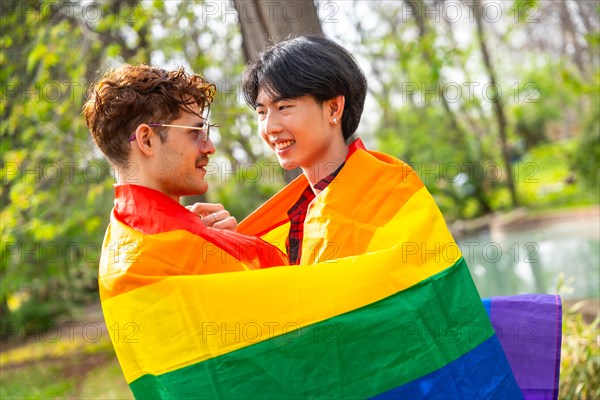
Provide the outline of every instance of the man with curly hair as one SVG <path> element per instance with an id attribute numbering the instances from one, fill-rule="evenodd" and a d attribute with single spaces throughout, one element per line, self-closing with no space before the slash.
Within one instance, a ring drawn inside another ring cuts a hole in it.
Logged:
<path id="1" fill-rule="evenodd" d="M 205 193 L 209 187 L 205 179 L 208 160 L 215 150 L 209 135 L 208 109 L 216 91 L 215 86 L 198 75 L 186 73 L 183 68 L 171 71 L 145 65 L 124 65 L 106 72 L 90 89 L 83 111 L 93 139 L 116 171 L 115 202 L 104 240 L 99 269 L 99 287 L 104 315 L 118 357 L 128 383 L 146 371 L 184 364 L 199 357 L 201 345 L 197 340 L 212 320 L 201 317 L 207 313 L 202 307 L 207 286 L 214 286 L 212 277 L 227 272 L 238 272 L 288 264 L 287 257 L 278 249 L 255 237 L 235 233 L 236 220 L 220 205 L 197 204 L 190 211 L 180 204 L 180 197 Z M 176 342 L 171 336 L 162 334 L 160 327 L 172 327 L 178 334 Z M 173 355 L 165 360 L 164 351 Z M 195 318 L 180 318 L 188 314 Z"/>
<path id="2" fill-rule="evenodd" d="M 186 221 L 203 235 L 222 245 L 231 244 L 232 249 L 242 243 L 262 247 L 264 242 L 235 233 L 236 220 L 219 204 L 197 203 L 189 211 L 179 205 L 180 197 L 203 194 L 207 191 L 206 168 L 209 158 L 216 151 L 209 135 L 211 126 L 208 120 L 208 111 L 216 91 L 214 84 L 207 82 L 200 75 L 187 74 L 183 68 L 171 71 L 145 65 L 124 65 L 106 72 L 100 80 L 90 88 L 88 99 L 82 110 L 94 141 L 115 169 L 117 178 L 115 207 L 112 217 L 136 229 L 146 226 L 156 226 L 160 231 L 161 217 L 168 218 L 170 224 Z M 276 254 L 274 260 L 279 264 L 274 264 L 259 258 L 260 267 L 254 257 L 246 257 L 246 267 L 253 269 L 269 265 L 283 265 L 285 260 Z M 230 267 L 234 270 L 245 269 L 240 267 Z M 151 199 L 157 204 L 150 204 L 147 199 Z M 217 229 L 207 230 L 205 226 Z M 164 216 L 160 211 L 168 211 Z M 228 266 L 218 266 L 227 270 Z"/>
<path id="3" fill-rule="evenodd" d="M 125 65 L 108 72 L 90 91 L 90 97 L 84 108 L 84 113 L 94 141 L 115 169 L 119 184 L 133 183 L 160 191 L 176 201 L 182 196 L 206 193 L 207 185 L 204 179 L 209 156 L 216 151 L 209 138 L 210 126 L 203 111 L 208 109 L 215 93 L 215 87 L 197 75 L 187 75 L 183 69 L 169 72 L 144 65 L 138 66 Z M 204 223 L 221 227 L 235 225 L 235 221 L 223 210 L 207 218 Z"/>

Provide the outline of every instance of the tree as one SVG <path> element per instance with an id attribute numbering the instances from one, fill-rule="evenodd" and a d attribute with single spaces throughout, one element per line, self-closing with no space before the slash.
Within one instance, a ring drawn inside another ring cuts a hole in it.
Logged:
<path id="1" fill-rule="evenodd" d="M 0 111 L 0 130 L 2 158 L 2 249 L 0 297 L 2 320 L 34 323 L 39 330 L 56 316 L 67 311 L 71 304 L 96 297 L 96 273 L 102 234 L 112 201 L 112 171 L 105 161 L 95 159 L 85 124 L 80 113 L 86 87 L 107 58 L 118 54 L 131 62 L 147 62 L 148 40 L 147 16 L 136 1 L 114 1 L 98 4 L 61 3 L 44 1 L 20 2 L 2 2 L 2 48 L 0 52 L 3 67 L 0 75 L 3 101 Z M 132 11 L 136 12 L 137 28 L 134 35 L 126 31 Z M 78 57 L 73 56 L 73 49 L 78 49 Z"/>
<path id="2" fill-rule="evenodd" d="M 477 30 L 477 37 L 485 68 L 487 72 L 491 86 L 494 92 L 492 99 L 491 98 L 494 108 L 494 113 L 497 121 L 501 152 L 506 175 L 509 177 L 506 182 L 510 192 L 512 207 L 518 206 L 517 194 L 514 182 L 512 178 L 513 174 L 512 170 L 510 150 L 508 145 L 507 120 L 502 99 L 497 89 L 498 83 L 496 76 L 496 72 L 492 62 L 486 39 L 482 7 L 480 2 L 469 2 L 472 8 Z"/>
<path id="3" fill-rule="evenodd" d="M 323 34 L 319 21 L 316 8 L 313 0 L 285 0 L 278 2 L 263 0 L 234 0 L 234 4 L 238 13 L 243 42 L 244 59 L 249 62 L 271 42 L 275 43 L 291 35 L 296 36 L 311 34 Z"/>

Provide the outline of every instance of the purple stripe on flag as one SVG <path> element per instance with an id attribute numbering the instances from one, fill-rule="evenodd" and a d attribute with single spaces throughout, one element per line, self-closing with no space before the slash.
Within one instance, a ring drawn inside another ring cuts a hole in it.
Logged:
<path id="1" fill-rule="evenodd" d="M 560 357 L 560 351 L 562 336 L 562 314 L 561 301 L 559 295 L 517 295 L 519 296 L 491 297 L 490 318 L 513 372 L 526 400 L 558 399 Z"/>

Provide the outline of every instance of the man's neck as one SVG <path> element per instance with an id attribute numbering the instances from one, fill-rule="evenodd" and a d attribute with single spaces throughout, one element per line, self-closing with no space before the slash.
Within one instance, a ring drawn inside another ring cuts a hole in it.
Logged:
<path id="1" fill-rule="evenodd" d="M 155 190 L 162 193 L 166 196 L 179 203 L 180 203 L 180 197 L 172 194 L 166 193 L 166 191 L 155 182 L 153 180 L 149 179 L 142 174 L 131 170 L 120 168 L 122 169 L 116 169 L 117 181 L 117 185 L 126 185 L 131 184 L 144 187 Z"/>
<path id="2" fill-rule="evenodd" d="M 303 172 L 314 192 L 315 191 L 314 186 L 323 179 L 334 172 L 345 162 L 348 152 L 348 148 L 344 145 L 332 154 L 325 158 L 326 162 L 318 162 L 309 168 L 303 168 Z"/>

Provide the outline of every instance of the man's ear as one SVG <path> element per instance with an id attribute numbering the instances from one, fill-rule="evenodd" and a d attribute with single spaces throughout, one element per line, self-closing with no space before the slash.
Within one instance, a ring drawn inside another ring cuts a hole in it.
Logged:
<path id="1" fill-rule="evenodd" d="M 326 106 L 328 107 L 329 114 L 329 118 L 331 123 L 336 124 L 341 123 L 344 108 L 345 104 L 345 97 L 341 95 L 338 96 L 331 99 L 326 102 Z"/>
<path id="2" fill-rule="evenodd" d="M 136 129 L 135 135 L 136 137 L 135 143 L 143 154 L 147 156 L 153 155 L 155 151 L 157 140 L 159 140 L 158 136 L 151 127 L 146 124 L 140 124 Z"/>

